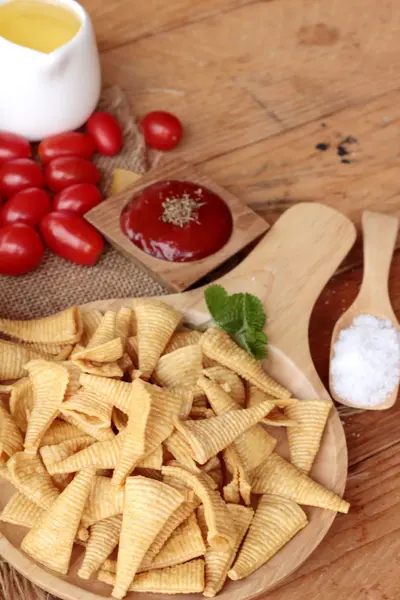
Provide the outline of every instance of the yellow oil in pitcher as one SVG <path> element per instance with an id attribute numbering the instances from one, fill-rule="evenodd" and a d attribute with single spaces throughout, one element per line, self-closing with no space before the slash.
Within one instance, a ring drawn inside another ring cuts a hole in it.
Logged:
<path id="1" fill-rule="evenodd" d="M 0 5 L 0 36 L 18 45 L 44 53 L 49 53 L 64 45 L 76 35 L 80 28 L 81 24 L 77 15 L 62 4 L 37 0 L 11 0 L 10 2 Z"/>

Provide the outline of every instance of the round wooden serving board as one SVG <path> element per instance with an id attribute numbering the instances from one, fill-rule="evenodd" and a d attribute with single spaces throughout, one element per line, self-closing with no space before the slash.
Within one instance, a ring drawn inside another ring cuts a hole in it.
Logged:
<path id="1" fill-rule="evenodd" d="M 317 374 L 310 355 L 308 340 L 308 326 L 312 308 L 323 287 L 353 245 L 356 235 L 354 226 L 345 216 L 323 205 L 303 203 L 289 209 L 278 221 L 243 262 L 219 281 L 230 292 L 250 292 L 261 298 L 269 315 L 267 328 L 270 341 L 270 355 L 265 365 L 273 376 L 292 391 L 293 395 L 300 399 L 329 396 Z M 303 563 L 325 536 L 335 516 L 332 512 L 320 509 L 306 508 L 309 524 L 271 560 L 247 579 L 235 582 L 228 581 L 218 597 L 224 600 L 250 600 L 276 586 Z M 67 577 L 60 577 L 39 566 L 18 549 L 26 531 L 22 528 L 1 523 L 0 554 L 22 574 L 40 587 L 65 600 L 97 600 L 111 594 L 111 587 L 94 580 L 84 581 L 77 576 L 83 550 L 77 547 L 72 558 L 70 572 Z M 344 432 L 337 412 L 333 409 L 331 413 L 320 450 L 311 474 L 318 482 L 340 494 L 344 491 L 347 473 L 347 453 Z M 187 321 L 198 324 L 209 319 L 203 300 L 203 288 L 161 298 L 185 313 Z M 98 302 L 83 306 L 83 310 L 96 307 L 103 311 L 131 305 L 131 298 Z M 0 483 L 0 510 L 5 506 L 13 490 L 8 483 Z M 279 441 L 279 452 L 287 456 L 286 442 L 283 436 Z M 192 595 L 179 598 L 195 600 L 203 596 Z M 127 599 L 144 597 L 139 594 L 129 593 Z M 278 427 L 269 432 L 277 436 Z M 157 598 L 172 598 L 157 594 Z"/>

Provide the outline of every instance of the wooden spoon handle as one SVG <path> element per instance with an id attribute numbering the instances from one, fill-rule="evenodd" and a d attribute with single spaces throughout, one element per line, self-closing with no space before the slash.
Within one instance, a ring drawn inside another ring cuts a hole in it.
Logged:
<path id="1" fill-rule="evenodd" d="M 367 303 L 377 307 L 377 309 L 383 312 L 387 311 L 392 312 L 388 291 L 388 282 L 390 267 L 397 236 L 399 222 L 397 217 L 365 210 L 362 216 L 362 221 L 364 256 L 364 271 L 363 280 L 359 296 L 360 301 L 364 305 Z"/>

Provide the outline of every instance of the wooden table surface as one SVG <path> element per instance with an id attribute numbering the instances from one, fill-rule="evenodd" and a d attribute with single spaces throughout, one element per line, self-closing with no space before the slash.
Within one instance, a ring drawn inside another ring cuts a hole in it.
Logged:
<path id="1" fill-rule="evenodd" d="M 364 208 L 400 214 L 400 13 L 398 0 L 113 0 L 82 0 L 92 17 L 99 43 L 105 83 L 118 83 L 126 92 L 134 110 L 139 115 L 153 109 L 169 110 L 180 116 L 186 127 L 185 141 L 173 154 L 202 165 L 205 171 L 272 222 L 290 205 L 306 200 L 329 203 L 359 223 Z M 267 595 L 269 600 L 397 600 L 400 594 L 400 405 L 388 411 L 342 414 L 349 450 L 349 477 L 345 497 L 353 503 L 349 516 L 339 516 L 321 546 L 285 585 Z M 315 308 L 310 330 L 312 353 L 318 370 L 326 385 L 328 378 L 328 351 L 333 324 L 356 296 L 362 275 L 362 257 L 359 243 L 322 294 Z M 396 251 L 389 286 L 394 309 L 400 317 L 400 251 Z M 316 149 L 319 144 L 329 145 L 325 151 Z M 340 144 L 350 136 L 350 143 Z"/>

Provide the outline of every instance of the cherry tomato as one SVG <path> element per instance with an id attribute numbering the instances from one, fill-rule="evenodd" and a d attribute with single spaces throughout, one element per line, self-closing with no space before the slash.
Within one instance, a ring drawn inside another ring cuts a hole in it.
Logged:
<path id="1" fill-rule="evenodd" d="M 82 158 L 76 157 L 59 157 L 51 161 L 45 168 L 45 177 L 46 183 L 50 190 L 54 192 L 59 192 L 68 187 L 80 183 L 90 183 L 95 185 L 99 182 L 100 176 L 96 166 L 90 162 Z"/>
<path id="2" fill-rule="evenodd" d="M 83 133 L 73 132 L 67 132 L 47 138 L 39 144 L 38 151 L 40 159 L 43 164 L 47 164 L 52 160 L 59 157 L 74 156 L 86 159 L 91 159 L 95 151 L 95 143 L 92 137 Z"/>
<path id="3" fill-rule="evenodd" d="M 29 187 L 35 187 L 42 188 L 44 184 L 43 174 L 40 166 L 30 159 L 26 158 L 18 158 L 5 163 L 0 167 L 0 192 L 6 197 L 10 197 L 20 191 Z"/>
<path id="4" fill-rule="evenodd" d="M 92 184 L 86 183 L 73 185 L 63 190 L 55 196 L 53 204 L 53 210 L 58 211 L 68 211 L 79 215 L 83 215 L 90 210 L 102 202 L 103 198 L 101 193 L 97 187 Z"/>
<path id="5" fill-rule="evenodd" d="M 182 125 L 178 118 L 170 113 L 162 111 L 154 111 L 149 113 L 140 120 L 140 127 L 145 139 L 147 145 L 159 150 L 170 150 L 177 146 L 182 137 L 183 131 Z"/>
<path id="6" fill-rule="evenodd" d="M 42 259 L 44 248 L 43 244 L 36 230 L 30 226 L 23 223 L 15 223 L 0 229 L 0 274 L 5 275 L 21 275 L 38 267 Z"/>
<path id="7" fill-rule="evenodd" d="M 110 114 L 106 112 L 94 112 L 87 122 L 86 127 L 87 132 L 91 135 L 95 142 L 98 152 L 107 156 L 113 156 L 119 152 L 122 146 L 123 140 L 122 130 L 117 120 Z"/>
<path id="8" fill-rule="evenodd" d="M 92 265 L 96 263 L 100 256 L 104 247 L 104 240 L 94 227 L 78 215 L 66 212 L 54 211 L 45 215 L 40 224 L 40 231 L 47 246 L 55 253 L 67 260 L 83 265 Z"/>
<path id="9" fill-rule="evenodd" d="M 31 156 L 31 147 L 28 141 L 23 137 L 13 133 L 0 131 L 0 167 L 5 162 L 18 158 L 27 158 Z"/>
<path id="10" fill-rule="evenodd" d="M 51 201 L 49 195 L 42 189 L 32 187 L 22 190 L 10 198 L 2 208 L 0 212 L 0 220 L 3 225 L 21 222 L 33 226 L 37 225 L 45 214 L 50 211 Z"/>

